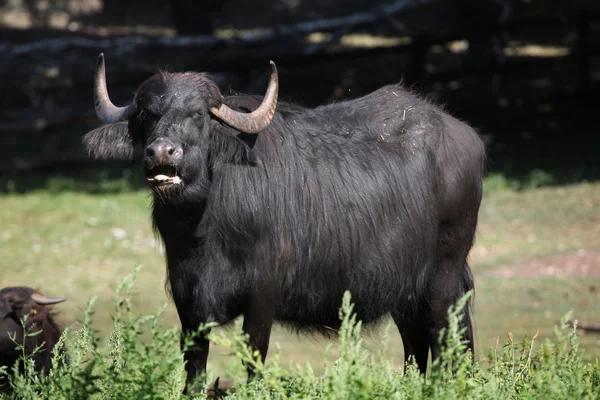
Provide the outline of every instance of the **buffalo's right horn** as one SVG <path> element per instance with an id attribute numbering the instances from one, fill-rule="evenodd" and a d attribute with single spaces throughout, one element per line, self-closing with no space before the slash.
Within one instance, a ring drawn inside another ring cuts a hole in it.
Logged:
<path id="1" fill-rule="evenodd" d="M 31 295 L 31 299 L 37 303 L 39 305 L 51 305 L 59 303 L 66 301 L 66 298 L 49 298 L 41 294 L 36 292 Z"/>
<path id="2" fill-rule="evenodd" d="M 100 53 L 97 62 L 95 76 L 94 99 L 95 110 L 98 117 L 103 123 L 109 123 L 127 120 L 135 111 L 134 103 L 124 107 L 116 107 L 111 101 L 108 94 L 106 83 L 106 76 L 105 69 L 104 54 Z"/>
<path id="3" fill-rule="evenodd" d="M 276 109 L 278 97 L 278 77 L 276 65 L 273 61 L 270 61 L 271 67 L 271 72 L 269 84 L 265 95 L 259 107 L 251 113 L 245 113 L 236 111 L 223 104 L 218 108 L 215 107 L 211 108 L 211 113 L 218 118 L 230 126 L 242 132 L 255 134 L 265 129 L 270 124 Z"/>

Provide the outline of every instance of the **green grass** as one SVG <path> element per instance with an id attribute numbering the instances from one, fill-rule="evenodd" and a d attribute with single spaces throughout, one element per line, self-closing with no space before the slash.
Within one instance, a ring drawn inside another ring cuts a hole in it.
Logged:
<path id="1" fill-rule="evenodd" d="M 76 175 L 36 176 L 0 179 L 0 246 L 2 250 L 0 286 L 19 285 L 36 286 L 50 296 L 66 296 L 69 300 L 57 307 L 60 320 L 65 326 L 82 319 L 85 305 L 90 297 L 96 296 L 94 325 L 104 342 L 111 328 L 112 296 L 120 280 L 138 266 L 143 267 L 138 274 L 132 307 L 141 314 L 150 313 L 168 303 L 160 321 L 162 330 L 179 326 L 176 310 L 164 292 L 165 267 L 163 250 L 151 228 L 149 209 L 151 202 L 148 192 L 139 185 L 136 173 L 103 170 L 83 179 Z M 598 322 L 596 310 L 600 307 L 600 294 L 587 288 L 600 286 L 600 275 L 560 279 L 548 277 L 524 277 L 502 278 L 489 274 L 504 265 L 559 254 L 567 254 L 581 249 L 600 250 L 600 182 L 525 190 L 514 190 L 496 186 L 497 177 L 489 176 L 485 181 L 486 192 L 481 211 L 477 240 L 470 257 L 476 280 L 475 317 L 479 355 L 485 353 L 498 337 L 505 338 L 508 330 L 517 335 L 531 335 L 540 327 L 540 340 L 552 337 L 554 324 L 567 310 L 574 309 L 576 316 L 587 322 Z M 272 338 L 281 345 L 280 363 L 285 366 L 310 362 L 317 373 L 323 372 L 322 355 L 330 341 L 299 337 L 277 327 Z M 209 366 L 221 374 L 230 363 L 239 363 L 218 348 L 210 353 Z M 600 356 L 599 336 L 585 335 L 581 340 L 585 360 L 592 360 Z M 402 348 L 399 334 L 392 328 L 389 337 L 389 354 L 396 366 L 401 366 Z M 376 353 L 383 335 L 377 331 L 362 342 L 363 349 Z"/>
<path id="2" fill-rule="evenodd" d="M 517 191 L 513 190 L 489 191 L 485 194 L 481 209 L 476 244 L 471 255 L 473 267 L 476 270 L 534 258 L 575 251 L 581 249 L 600 249 L 600 183 L 584 183 L 558 187 L 545 187 L 534 190 Z"/>

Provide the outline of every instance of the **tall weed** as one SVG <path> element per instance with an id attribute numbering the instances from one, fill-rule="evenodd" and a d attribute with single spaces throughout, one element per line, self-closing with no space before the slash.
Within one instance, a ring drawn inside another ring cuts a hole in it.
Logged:
<path id="1" fill-rule="evenodd" d="M 462 311 L 471 293 L 464 297 L 448 311 L 448 326 L 440 333 L 441 355 L 432 365 L 426 378 L 420 374 L 414 363 L 409 363 L 400 370 L 392 361 L 393 354 L 387 350 L 387 327 L 381 348 L 375 355 L 362 347 L 362 325 L 354 313 L 350 293 L 345 293 L 339 317 L 342 323 L 335 346 L 339 355 L 332 364 L 327 364 L 323 376 L 316 376 L 310 365 L 287 367 L 279 365 L 277 344 L 273 345 L 267 363 L 263 363 L 257 353 L 251 348 L 238 320 L 233 335 L 207 333 L 214 324 L 200 327 L 196 335 L 207 334 L 212 343 L 223 346 L 241 362 L 231 369 L 231 375 L 242 378 L 228 394 L 231 399 L 451 399 L 600 399 L 600 363 L 584 363 L 579 345 L 576 328 L 567 324 L 572 315 L 565 316 L 555 331 L 555 339 L 535 347 L 536 335 L 517 344 L 510 332 L 505 344 L 491 349 L 486 359 L 474 360 L 466 345 L 461 328 Z M 114 303 L 113 328 L 107 341 L 103 342 L 92 328 L 94 297 L 89 302 L 79 327 L 72 326 L 66 329 L 54 351 L 53 369 L 48 375 L 36 374 L 32 358 L 23 356 L 24 369 L 0 372 L 8 381 L 10 391 L 0 395 L 1 399 L 163 399 L 206 398 L 206 390 L 190 397 L 181 395 L 185 377 L 179 328 L 163 329 L 160 324 L 163 307 L 156 314 L 141 316 L 133 312 L 132 301 L 136 270 L 117 287 Z M 243 364 L 253 367 L 260 378 L 246 384 Z M 185 337 L 185 346 L 191 345 L 193 337 Z M 213 377 L 210 372 L 202 381 L 211 382 Z"/>

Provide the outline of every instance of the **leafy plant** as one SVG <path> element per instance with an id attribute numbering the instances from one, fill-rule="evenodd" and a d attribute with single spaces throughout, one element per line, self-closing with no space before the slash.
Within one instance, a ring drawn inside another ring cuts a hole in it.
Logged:
<path id="1" fill-rule="evenodd" d="M 286 367 L 280 365 L 277 344 L 266 364 L 248 344 L 248 338 L 241 329 L 241 322 L 237 321 L 232 335 L 209 333 L 208 338 L 214 344 L 224 348 L 238 360 L 230 372 L 238 382 L 227 394 L 232 399 L 486 399 L 494 398 L 521 399 L 597 399 L 600 392 L 600 363 L 583 363 L 576 328 L 569 325 L 570 314 L 564 317 L 555 332 L 555 339 L 535 348 L 536 335 L 517 344 L 510 332 L 505 346 L 496 345 L 485 359 L 475 360 L 467 348 L 460 322 L 464 316 L 463 309 L 471 293 L 467 293 L 448 313 L 448 326 L 440 334 L 441 356 L 434 361 L 427 379 L 420 374 L 415 363 L 410 362 L 401 369 L 395 366 L 387 351 L 387 327 L 380 350 L 376 355 L 365 350 L 362 344 L 362 325 L 354 313 L 350 293 L 346 292 L 339 315 L 341 322 L 336 347 L 339 355 L 321 376 L 316 376 L 310 365 Z M 132 301 L 136 270 L 122 281 L 116 291 L 112 330 L 105 344 L 91 327 L 95 297 L 89 301 L 80 327 L 66 329 L 54 351 L 53 368 L 48 375 L 37 374 L 32 357 L 23 353 L 23 369 L 14 368 L 11 375 L 1 371 L 8 379 L 11 392 L 0 395 L 4 399 L 164 399 L 206 398 L 207 389 L 189 397 L 181 395 L 185 377 L 182 353 L 179 348 L 181 332 L 175 328 L 163 330 L 160 326 L 162 307 L 156 314 L 141 316 L 134 313 Z M 184 346 L 191 346 L 195 335 L 206 334 L 215 324 L 200 327 L 194 334 L 183 338 Z M 259 378 L 246 383 L 243 365 L 251 365 Z M 200 382 L 213 382 L 214 375 L 210 372 Z"/>

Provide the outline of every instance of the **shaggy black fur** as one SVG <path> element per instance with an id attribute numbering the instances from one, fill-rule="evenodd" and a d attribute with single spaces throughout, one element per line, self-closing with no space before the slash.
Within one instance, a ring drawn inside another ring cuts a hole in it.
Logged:
<path id="1" fill-rule="evenodd" d="M 48 307 L 38 304 L 31 299 L 31 295 L 37 291 L 28 287 L 8 287 L 0 290 L 0 367 L 6 366 L 9 372 L 22 355 L 22 351 L 17 351 L 15 342 L 11 338 L 15 339 L 17 344 L 23 344 L 23 329 L 22 320 L 26 317 L 25 324 L 30 333 L 43 332 L 25 338 L 25 354 L 32 354 L 37 347 L 41 348 L 34 356 L 35 368 L 46 373 L 50 370 L 52 350 L 60 338 L 61 330 L 53 319 Z M 3 384 L 0 379 L 0 386 Z"/>
<path id="2" fill-rule="evenodd" d="M 359 99 L 308 109 L 279 101 L 272 124 L 257 136 L 242 134 L 214 119 L 207 111 L 223 102 L 236 110 L 253 111 L 262 99 L 250 96 L 231 96 L 223 99 L 214 83 L 205 74 L 158 74 L 145 82 L 134 96 L 139 112 L 129 120 L 128 133 L 113 124 L 88 133 L 84 140 L 91 155 L 102 158 L 126 155 L 125 144 L 148 146 L 160 139 L 183 149 L 183 161 L 175 166 L 184 183 L 169 190 L 156 190 L 152 216 L 166 247 L 168 284 L 185 332 L 208 320 L 227 323 L 242 313 L 251 344 L 266 356 L 273 320 L 304 330 L 330 331 L 339 327 L 338 312 L 344 290 L 350 290 L 358 317 L 367 325 L 390 313 L 402 334 L 406 356 L 414 355 L 421 370 L 425 372 L 429 348 L 434 358 L 439 354 L 438 331 L 445 326 L 447 308 L 474 285 L 466 258 L 473 243 L 481 199 L 484 147 L 474 129 L 397 85 L 387 86 Z M 205 369 L 209 343 L 200 339 L 196 348 L 186 354 L 189 380 Z M 472 329 L 467 307 L 465 323 L 472 349 Z M 145 156 L 146 173 L 154 166 L 152 157 Z"/>

